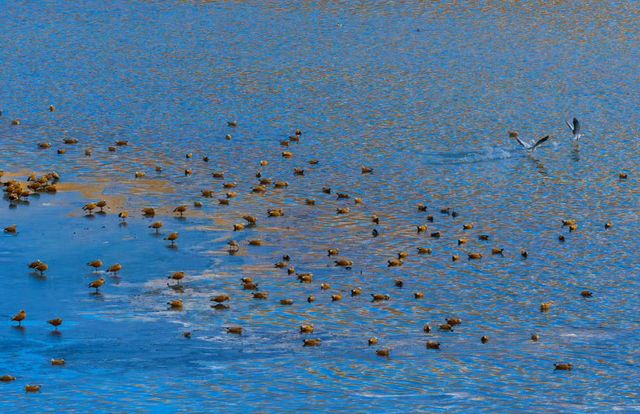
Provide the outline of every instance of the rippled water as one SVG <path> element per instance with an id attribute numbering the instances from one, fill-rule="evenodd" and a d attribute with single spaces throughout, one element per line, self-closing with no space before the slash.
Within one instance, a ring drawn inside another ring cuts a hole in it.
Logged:
<path id="1" fill-rule="evenodd" d="M 19 235 L 0 234 L 0 313 L 6 321 L 0 335 L 0 375 L 13 374 L 17 381 L 0 385 L 0 411 L 163 412 L 270 411 L 530 411 L 632 411 L 640 409 L 638 385 L 639 191 L 639 12 L 633 4 L 586 5 L 576 1 L 541 5 L 495 2 L 480 8 L 457 2 L 442 5 L 426 2 L 83 2 L 2 2 L 1 9 L 0 167 L 9 179 L 56 169 L 63 177 L 58 195 L 44 194 L 12 209 L 6 199 L 0 202 L 0 225 L 18 224 Z M 85 263 L 98 258 L 124 267 L 119 278 L 109 277 L 99 296 L 85 286 L 97 277 Z M 551 134 L 553 139 L 529 156 L 506 133 L 516 129 L 525 140 Z M 257 170 L 267 177 L 290 182 L 287 189 L 270 189 L 264 196 L 251 193 Z M 302 284 L 273 265 L 286 253 L 298 272 L 314 272 L 314 283 Z M 139 209 L 156 206 L 165 225 L 160 236 L 153 235 Z M 113 206 L 107 215 L 81 216 L 83 204 L 104 198 Z M 454 315 L 464 321 L 452 332 L 422 332 L 425 322 L 435 326 Z M 238 281 L 253 276 L 270 299 L 254 300 Z M 335 267 L 325 251 L 334 246 L 355 263 L 351 270 Z M 575 146 L 564 121 L 576 116 L 583 122 L 584 138 Z M 292 159 L 281 158 L 281 144 L 297 127 L 303 131 L 300 142 L 291 144 Z M 211 310 L 209 298 L 221 292 L 232 296 L 229 311 Z M 245 213 L 258 216 L 258 226 L 237 233 L 231 230 Z M 167 276 L 178 269 L 187 272 L 183 290 L 167 288 Z M 223 182 L 238 182 L 229 206 L 218 205 Z M 45 279 L 29 273 L 26 265 L 39 258 L 50 265 Z M 170 217 L 173 206 L 203 201 L 202 209 L 190 208 L 184 219 Z M 410 253 L 403 266 L 389 269 L 385 263 L 403 249 Z M 21 308 L 29 313 L 22 330 L 8 320 Z M 168 249 L 163 239 L 171 231 L 179 231 L 178 249 Z M 55 335 L 45 321 L 59 315 L 66 321 Z M 233 238 L 242 245 L 239 254 L 228 256 L 226 242 Z M 182 311 L 167 311 L 167 301 L 179 298 L 186 304 Z M 578 219 L 578 231 L 571 233 L 559 223 L 567 218 Z M 323 339 L 318 348 L 302 347 L 303 336 Z M 242 336 L 226 334 L 224 327 L 237 324 L 245 328 Z M 371 303 L 370 293 L 389 293 L 389 302 Z M 285 217 L 267 218 L 267 208 L 284 207 Z M 124 208 L 132 214 L 125 227 L 114 214 Z M 572 362 L 574 371 L 553 371 L 555 362 Z M 24 394 L 24 384 L 43 384 L 39 394 Z M 314 335 L 300 335 L 300 323 L 314 323 Z M 425 340 L 441 341 L 441 351 L 425 350 Z M 388 360 L 374 354 L 382 346 L 393 349 Z M 198 197 L 204 188 L 217 191 L 213 200 Z M 417 246 L 432 247 L 433 255 L 415 255 Z M 467 252 L 483 252 L 481 261 L 466 261 Z M 128 146 L 106 151 L 116 140 L 129 140 Z M 50 358 L 66 359 L 66 367 L 51 367 Z M 540 302 L 554 301 L 550 312 L 540 313 Z M 363 287 L 362 297 L 349 297 L 350 288 Z M 427 235 L 414 232 L 417 224 L 429 224 Z M 491 247 L 505 248 L 504 257 L 490 255 Z M 366 346 L 370 335 L 381 339 L 377 347 Z M 352 199 L 336 201 L 335 192 L 349 193 Z M 37 150 L 38 142 L 52 142 L 51 150 Z M 350 214 L 336 215 L 336 207 L 350 206 Z M 212 179 L 212 171 L 225 171 L 225 180 Z M 77 138 L 78 145 L 62 145 L 62 138 Z M 374 167 L 374 174 L 362 175 L 361 166 Z M 592 290 L 594 298 L 582 299 L 581 290 Z M 294 167 L 305 168 L 305 176 L 293 176 Z M 416 211 L 419 202 L 429 205 L 427 213 Z M 279 305 L 282 298 L 293 298 L 293 306 Z M 528 340 L 533 331 L 541 335 L 539 343 Z M 316 207 L 304 205 L 305 198 L 316 198 Z M 330 302 L 334 293 L 343 293 L 343 301 Z M 459 247 L 455 240 L 468 236 L 469 243 Z M 431 231 L 442 231 L 440 240 L 428 237 Z M 371 223 L 370 215 L 380 215 L 380 226 Z M 463 223 L 475 223 L 474 230 L 462 231 Z M 134 179 L 134 171 L 145 171 L 145 179 Z M 460 216 L 440 214 L 448 206 Z M 413 299 L 414 291 L 424 291 L 425 299 Z M 490 234 L 490 241 L 477 241 L 478 234 Z M 258 237 L 266 246 L 246 245 Z"/>

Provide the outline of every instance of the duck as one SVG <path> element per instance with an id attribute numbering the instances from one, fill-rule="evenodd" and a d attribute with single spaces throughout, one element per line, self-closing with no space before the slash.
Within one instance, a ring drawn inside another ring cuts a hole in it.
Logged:
<path id="1" fill-rule="evenodd" d="M 238 122 L 236 121 L 227 121 L 227 125 L 230 127 L 234 127 L 234 128 L 238 126 Z"/>
<path id="2" fill-rule="evenodd" d="M 429 324 L 425 324 L 423 327 L 423 332 L 428 333 L 430 333 L 432 329 L 430 325 Z"/>
<path id="3" fill-rule="evenodd" d="M 217 171 L 212 173 L 213 178 L 219 179 L 223 179 L 225 175 L 225 173 L 221 171 Z"/>
<path id="4" fill-rule="evenodd" d="M 201 196 L 207 198 L 212 198 L 214 195 L 214 191 L 212 190 L 201 190 Z"/>
<path id="5" fill-rule="evenodd" d="M 294 303 L 293 299 L 281 299 L 280 302 L 281 305 L 292 305 Z"/>
<path id="6" fill-rule="evenodd" d="M 346 207 L 341 207 L 343 208 L 336 208 L 336 212 L 338 215 L 343 214 L 348 214 L 350 212 L 350 208 Z"/>
<path id="7" fill-rule="evenodd" d="M 178 285 L 181 283 L 179 282 L 185 278 L 185 272 L 181 271 L 174 272 L 174 273 L 168 277 L 168 279 L 175 280 Z"/>
<path id="8" fill-rule="evenodd" d="M 301 176 L 305 175 L 304 174 L 304 169 L 300 168 L 294 168 L 294 175 Z"/>
<path id="9" fill-rule="evenodd" d="M 340 294 L 333 294 L 335 295 L 331 295 L 331 299 L 333 302 L 342 300 L 342 295 Z"/>
<path id="10" fill-rule="evenodd" d="M 175 245 L 175 241 L 179 238 L 179 234 L 176 232 L 171 232 L 165 239 L 165 240 L 170 241 L 170 245 L 173 246 Z"/>
<path id="11" fill-rule="evenodd" d="M 619 179 L 622 180 L 626 180 L 628 178 L 628 174 L 626 173 L 619 173 Z"/>
<path id="12" fill-rule="evenodd" d="M 553 302 L 545 302 L 540 305 L 540 310 L 541 312 L 545 312 L 549 311 L 551 307 Z"/>
<path id="13" fill-rule="evenodd" d="M 97 202 L 96 201 L 96 205 L 99 209 L 100 207 L 100 212 L 103 212 L 105 207 L 107 207 L 107 202 L 105 200 L 101 200 Z"/>
<path id="14" fill-rule="evenodd" d="M 175 213 L 179 213 L 180 217 L 183 217 L 183 215 L 187 210 L 187 206 L 185 205 L 180 205 L 173 209 L 174 214 Z"/>
<path id="15" fill-rule="evenodd" d="M 183 301 L 178 299 L 179 300 L 172 300 L 169 302 L 166 303 L 168 304 L 170 309 L 178 310 L 183 309 L 184 306 Z"/>
<path id="16" fill-rule="evenodd" d="M 277 209 L 268 209 L 267 212 L 268 216 L 271 217 L 279 217 L 284 215 L 284 213 L 283 209 L 279 208 Z"/>
<path id="17" fill-rule="evenodd" d="M 88 284 L 88 287 L 96 289 L 96 293 L 98 293 L 100 287 L 104 285 L 105 281 L 105 279 L 101 277 L 101 278 L 98 279 Z"/>
<path id="18" fill-rule="evenodd" d="M 311 206 L 315 205 L 316 203 L 317 202 L 313 199 L 305 199 L 305 204 Z"/>
<path id="19" fill-rule="evenodd" d="M 193 205 L 195 208 L 199 208 L 203 207 L 203 203 L 200 201 L 194 201 Z"/>
<path id="20" fill-rule="evenodd" d="M 243 287 L 242 285 L 243 290 L 257 290 L 258 288 L 258 284 L 254 282 L 243 282 Z"/>
<path id="21" fill-rule="evenodd" d="M 219 200 L 218 198 L 218 203 L 221 205 L 229 205 L 229 201 L 228 199 L 224 199 L 220 198 Z"/>
<path id="22" fill-rule="evenodd" d="M 383 357 L 389 357 L 390 355 L 391 350 L 388 348 L 382 348 L 384 349 L 380 349 L 376 350 L 376 355 Z"/>
<path id="23" fill-rule="evenodd" d="M 16 126 L 21 124 L 21 121 L 18 119 L 14 119 L 11 121 L 11 125 Z"/>
<path id="24" fill-rule="evenodd" d="M 428 226 L 426 225 L 418 225 L 416 226 L 417 230 L 417 233 L 422 233 L 427 231 L 428 230 Z"/>
<path id="25" fill-rule="evenodd" d="M 489 337 L 485 335 L 481 337 L 481 343 L 484 344 L 485 344 L 489 341 Z"/>
<path id="26" fill-rule="evenodd" d="M 432 250 L 431 248 L 419 247 L 417 248 L 418 254 L 425 254 L 429 255 L 432 254 Z"/>
<path id="27" fill-rule="evenodd" d="M 604 228 L 607 229 L 611 228 L 614 225 L 610 222 L 606 222 L 608 223 L 605 223 Z"/>
<path id="28" fill-rule="evenodd" d="M 305 334 L 313 333 L 314 331 L 314 326 L 310 324 L 301 324 L 299 330 L 300 328 L 300 333 L 307 333 Z"/>
<path id="29" fill-rule="evenodd" d="M 268 297 L 268 293 L 266 292 L 254 292 L 253 294 L 253 298 L 256 299 L 267 299 Z"/>
<path id="30" fill-rule="evenodd" d="M 319 164 L 319 160 L 315 159 L 310 159 L 308 163 L 311 165 L 315 165 Z"/>
<path id="31" fill-rule="evenodd" d="M 11 375 L 3 375 L 1 376 L 0 377 L 0 382 L 11 382 L 16 380 L 16 377 Z"/>
<path id="32" fill-rule="evenodd" d="M 156 235 L 159 231 L 159 229 L 163 227 L 163 223 L 159 221 L 157 221 L 148 226 L 150 228 L 154 229 L 156 233 Z"/>
<path id="33" fill-rule="evenodd" d="M 358 296 L 362 294 L 362 289 L 358 287 L 357 288 L 351 289 L 350 292 L 351 296 Z"/>
<path id="34" fill-rule="evenodd" d="M 243 223 L 237 223 L 233 225 L 233 231 L 240 231 L 244 230 L 245 226 Z"/>
<path id="35" fill-rule="evenodd" d="M 326 194 L 331 194 L 331 187 L 322 187 L 322 192 Z"/>
<path id="36" fill-rule="evenodd" d="M 187 339 L 191 339 L 192 337 L 192 333 L 190 331 L 186 331 L 182 333 L 183 337 Z"/>
<path id="37" fill-rule="evenodd" d="M 535 342 L 539 341 L 540 337 L 540 335 L 536 334 L 532 334 L 530 337 L 530 339 L 534 342 Z"/>
<path id="38" fill-rule="evenodd" d="M 458 239 L 457 244 L 460 245 L 468 243 L 468 239 L 464 238 L 460 238 L 462 239 Z"/>
<path id="39" fill-rule="evenodd" d="M 27 314 L 25 310 L 20 310 L 17 314 L 12 317 L 11 320 L 14 321 L 18 322 L 18 326 L 21 326 L 22 321 L 26 320 Z"/>
<path id="40" fill-rule="evenodd" d="M 469 253 L 468 255 L 468 259 L 471 260 L 477 260 L 481 259 L 483 255 L 480 253 Z"/>
<path id="41" fill-rule="evenodd" d="M 400 279 L 396 279 L 394 282 L 394 284 L 395 286 L 400 288 L 404 286 L 404 284 L 403 280 Z"/>
<path id="42" fill-rule="evenodd" d="M 427 341 L 426 344 L 426 348 L 428 349 L 432 349 L 439 350 L 440 348 L 440 342 L 432 341 Z"/>
<path id="43" fill-rule="evenodd" d="M 226 332 L 232 334 L 241 335 L 243 331 L 243 328 L 239 326 L 231 326 L 233 327 L 228 327 L 226 328 Z"/>
<path id="44" fill-rule="evenodd" d="M 307 298 L 307 302 L 310 303 L 314 302 L 316 299 L 314 295 L 309 295 Z"/>
<path id="45" fill-rule="evenodd" d="M 562 226 L 569 226 L 577 224 L 577 221 L 574 219 L 570 219 L 566 220 L 561 220 L 562 224 Z"/>
<path id="46" fill-rule="evenodd" d="M 321 344 L 321 340 L 316 338 L 312 339 L 304 339 L 303 342 L 303 346 L 305 347 L 309 347 L 318 346 Z"/>
<path id="47" fill-rule="evenodd" d="M 355 197 L 354 199 L 354 203 L 357 204 L 363 204 L 363 199 L 359 197 Z"/>
<path id="48" fill-rule="evenodd" d="M 408 257 L 409 255 L 409 253 L 405 251 L 401 251 L 397 253 L 398 259 L 404 259 Z"/>
<path id="49" fill-rule="evenodd" d="M 585 290 L 581 292 L 581 296 L 585 298 L 591 298 L 593 295 L 591 291 Z"/>
<path id="50" fill-rule="evenodd" d="M 426 212 L 427 210 L 427 206 L 423 203 L 419 203 L 417 206 L 417 210 L 421 212 Z"/>
<path id="51" fill-rule="evenodd" d="M 58 317 L 47 321 L 47 323 L 53 326 L 56 331 L 58 330 L 58 327 L 62 325 L 63 321 L 62 319 Z"/>
<path id="52" fill-rule="evenodd" d="M 274 183 L 274 188 L 285 188 L 289 186 L 289 183 L 286 181 L 278 181 Z"/>
<path id="53" fill-rule="evenodd" d="M 150 207 L 146 207 L 148 208 L 144 208 L 140 211 L 142 211 L 143 216 L 148 217 L 154 217 L 155 215 L 155 209 Z"/>
<path id="54" fill-rule="evenodd" d="M 403 262 L 401 259 L 398 259 L 394 258 L 387 261 L 387 267 L 393 267 L 402 266 Z"/>
<path id="55" fill-rule="evenodd" d="M 577 224 L 573 224 L 568 226 L 569 227 L 569 231 L 572 232 L 576 231 L 578 227 L 578 225 Z"/>
<path id="56" fill-rule="evenodd" d="M 521 257 L 526 258 L 528 257 L 528 251 L 526 249 L 522 248 L 520 251 Z"/>
<path id="57" fill-rule="evenodd" d="M 66 151 L 68 150 L 64 149 L 58 149 L 57 152 L 58 155 L 62 155 L 66 154 Z"/>
<path id="58" fill-rule="evenodd" d="M 222 294 L 215 296 L 210 300 L 218 303 L 222 303 L 230 300 L 230 296 L 226 294 Z"/>
<path id="59" fill-rule="evenodd" d="M 338 199 L 347 199 L 351 197 L 348 194 L 344 193 L 342 193 L 338 192 L 337 194 L 336 192 L 337 198 Z"/>
<path id="60" fill-rule="evenodd" d="M 472 223 L 468 223 L 463 225 L 463 230 L 470 230 L 474 228 L 474 224 Z"/>
<path id="61" fill-rule="evenodd" d="M 390 300 L 390 296 L 386 294 L 371 294 L 373 303 L 374 302 L 382 301 L 386 301 Z"/>
<path id="62" fill-rule="evenodd" d="M 134 172 L 134 177 L 137 178 L 144 178 L 146 175 L 146 173 L 142 171 L 138 171 Z"/>
<path id="63" fill-rule="evenodd" d="M 290 151 L 282 151 L 281 155 L 282 155 L 283 158 L 291 158 L 293 157 L 293 153 Z"/>
<path id="64" fill-rule="evenodd" d="M 483 234 L 482 234 L 478 236 L 479 240 L 484 241 L 486 241 L 490 239 L 489 235 Z"/>
<path id="65" fill-rule="evenodd" d="M 95 210 L 97 207 L 98 206 L 94 203 L 86 203 L 81 209 L 87 212 L 87 214 L 91 215 L 94 209 Z"/>
<path id="66" fill-rule="evenodd" d="M 326 251 L 328 251 L 328 256 L 335 256 L 339 255 L 340 252 L 339 249 L 335 248 L 330 248 Z"/>
<path id="67" fill-rule="evenodd" d="M 373 172 L 373 168 L 369 167 L 362 166 L 361 169 L 361 173 L 364 174 L 368 174 Z"/>
<path id="68" fill-rule="evenodd" d="M 350 260 L 342 258 L 342 259 L 335 260 L 334 262 L 336 266 L 345 267 L 351 267 L 353 264 L 354 263 Z"/>
<path id="69" fill-rule="evenodd" d="M 435 232 L 432 232 L 430 235 L 430 237 L 435 238 L 440 238 L 442 235 L 443 234 L 439 231 Z"/>
<path id="70" fill-rule="evenodd" d="M 88 262 L 87 265 L 95 269 L 93 270 L 96 271 L 101 267 L 103 266 L 103 262 L 100 260 L 93 260 L 95 261 Z"/>
<path id="71" fill-rule="evenodd" d="M 460 325 L 462 322 L 463 321 L 459 318 L 447 318 L 446 320 L 449 325 L 453 326 Z"/>
<path id="72" fill-rule="evenodd" d="M 376 215 L 372 215 L 371 217 L 371 221 L 376 224 L 379 224 L 379 217 Z"/>
<path id="73" fill-rule="evenodd" d="M 125 222 L 129 215 L 130 214 L 126 211 L 120 211 L 122 212 L 118 213 L 118 217 L 123 221 L 121 222 Z"/>
<path id="74" fill-rule="evenodd" d="M 292 275 L 296 273 L 295 267 L 291 266 L 287 269 L 287 274 L 290 275 Z"/>
<path id="75" fill-rule="evenodd" d="M 554 363 L 554 366 L 555 370 L 563 370 L 570 371 L 573 369 L 573 365 L 570 363 Z"/>
<path id="76" fill-rule="evenodd" d="M 25 392 L 31 393 L 40 392 L 41 388 L 41 385 L 26 385 L 25 388 Z"/>
<path id="77" fill-rule="evenodd" d="M 124 140 L 119 140 L 115 142 L 116 146 L 128 146 L 128 141 Z"/>
<path id="78" fill-rule="evenodd" d="M 368 345 L 370 346 L 378 344 L 379 341 L 377 337 L 370 337 L 368 340 Z"/>
<path id="79" fill-rule="evenodd" d="M 65 364 L 65 360 L 61 358 L 57 359 L 53 358 L 51 360 L 51 365 L 54 366 L 64 366 Z"/>
<path id="80" fill-rule="evenodd" d="M 265 243 L 261 240 L 257 239 L 252 239 L 247 243 L 251 246 L 263 246 L 264 244 Z"/>
<path id="81" fill-rule="evenodd" d="M 245 215 L 244 214 L 243 219 L 247 221 L 247 223 L 251 225 L 255 225 L 257 222 L 257 218 L 253 216 L 249 215 Z"/>
<path id="82" fill-rule="evenodd" d="M 108 268 L 107 271 L 107 272 L 112 273 L 115 275 L 117 275 L 120 270 L 122 269 L 122 265 L 118 263 L 116 263 Z"/>
<path id="83" fill-rule="evenodd" d="M 493 247 L 491 252 L 493 256 L 494 255 L 503 255 L 504 248 L 497 248 Z"/>
<path id="84" fill-rule="evenodd" d="M 327 290 L 331 289 L 331 285 L 327 283 L 321 283 L 320 285 L 320 289 L 323 290 Z"/>
<path id="85" fill-rule="evenodd" d="M 423 292 L 414 292 L 414 298 L 417 299 L 423 299 L 425 295 Z"/>
<path id="86" fill-rule="evenodd" d="M 313 279 L 313 275 L 310 273 L 301 273 L 297 275 L 297 279 L 302 283 L 311 283 Z"/>
<path id="87" fill-rule="evenodd" d="M 447 323 L 445 324 L 443 324 L 439 325 L 439 329 L 443 331 L 453 331 L 453 326 Z"/>

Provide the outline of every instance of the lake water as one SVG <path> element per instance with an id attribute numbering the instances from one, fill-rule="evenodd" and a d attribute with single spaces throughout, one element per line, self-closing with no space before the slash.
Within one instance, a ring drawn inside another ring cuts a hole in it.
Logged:
<path id="1" fill-rule="evenodd" d="M 18 235 L 0 234 L 0 316 L 0 375 L 13 374 L 17 381 L 0 384 L 0 412 L 487 412 L 525 411 L 602 412 L 640 410 L 639 258 L 640 70 L 640 13 L 633 3 L 587 4 L 575 1 L 546 4 L 491 2 L 479 8 L 463 2 L 172 2 L 0 1 L 0 165 L 5 181 L 55 170 L 62 176 L 59 193 L 28 197 L 28 204 L 0 200 L 0 226 L 18 224 Z M 287 253 L 298 272 L 313 272 L 313 283 L 303 284 L 273 265 Z M 506 131 L 517 130 L 525 141 L 551 134 L 551 139 L 529 155 Z M 96 259 L 124 265 L 119 277 L 94 272 L 85 263 Z M 253 194 L 256 172 L 290 186 Z M 83 216 L 82 205 L 104 198 L 111 205 L 106 215 Z M 242 277 L 252 277 L 270 298 L 257 301 L 239 284 Z M 583 136 L 576 146 L 564 121 L 576 116 L 582 122 Z M 223 182 L 238 182 L 228 206 L 219 205 Z M 334 266 L 328 247 L 354 262 L 351 270 Z M 210 297 L 229 293 L 229 310 L 212 310 Z M 45 277 L 39 277 L 26 266 L 37 258 L 50 264 Z M 167 287 L 167 277 L 177 270 L 186 272 L 182 289 Z M 259 217 L 257 226 L 233 233 L 245 213 Z M 172 208 L 202 200 L 203 208 L 189 207 L 184 219 L 173 218 Z M 463 319 L 450 333 L 436 329 L 449 316 Z M 22 308 L 29 314 L 21 330 L 9 319 Z M 402 267 L 386 267 L 401 249 L 409 253 Z M 102 275 L 107 280 L 98 296 L 86 285 Z M 286 149 L 279 143 L 299 128 L 303 135 Z M 65 320 L 57 335 L 45 321 L 60 316 Z M 178 248 L 168 248 L 164 237 L 179 231 Z M 140 217 L 143 206 L 159 208 L 155 219 Z M 579 221 L 575 233 L 560 225 L 563 218 Z M 320 347 L 302 347 L 303 338 L 321 338 Z M 267 217 L 267 208 L 283 207 L 284 217 Z M 182 311 L 168 310 L 167 301 L 184 300 Z M 148 226 L 157 219 L 165 223 L 158 237 Z M 236 255 L 226 253 L 231 238 L 242 246 Z M 42 384 L 41 393 L 24 393 L 25 384 Z M 573 363 L 573 371 L 554 371 L 557 362 Z M 300 334 L 301 323 L 313 323 L 315 334 Z M 374 293 L 390 294 L 390 301 L 370 302 Z M 225 333 L 232 324 L 244 327 L 241 336 Z M 126 208 L 131 215 L 122 226 L 116 213 Z M 426 340 L 440 341 L 440 351 L 425 349 Z M 107 148 L 121 139 L 130 143 L 110 153 Z M 50 358 L 65 358 L 66 367 L 51 366 Z M 419 246 L 432 247 L 432 255 L 416 255 Z M 389 359 L 375 355 L 380 348 L 391 348 Z M 482 252 L 482 260 L 466 260 L 469 252 Z M 199 197 L 204 189 L 216 191 L 213 199 Z M 554 302 L 548 313 L 538 310 L 542 302 Z M 265 246 L 248 246 L 249 239 L 262 239 Z M 225 171 L 225 180 L 213 179 L 213 171 Z M 363 296 L 349 296 L 354 287 L 362 287 Z M 346 205 L 351 213 L 337 215 L 335 209 Z M 366 345 L 371 335 L 380 338 L 377 346 Z M 493 247 L 505 248 L 503 256 L 490 254 Z M 53 143 L 50 149 L 38 150 L 40 141 Z M 415 232 L 420 223 L 430 226 L 426 233 Z M 341 293 L 344 300 L 332 303 L 330 295 Z M 361 174 L 361 166 L 373 167 L 373 174 Z M 77 145 L 63 145 L 64 138 L 79 140 Z M 295 301 L 290 307 L 278 303 L 287 297 Z M 336 192 L 349 193 L 350 199 L 336 199 Z M 439 212 L 450 206 L 458 217 Z M 435 329 L 427 335 L 422 328 L 427 322 Z"/>

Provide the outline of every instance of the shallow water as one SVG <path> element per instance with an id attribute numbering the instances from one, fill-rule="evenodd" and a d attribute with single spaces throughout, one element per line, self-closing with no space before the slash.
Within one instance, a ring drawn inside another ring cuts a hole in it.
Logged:
<path id="1" fill-rule="evenodd" d="M 267 411 L 446 412 L 504 411 L 623 412 L 639 410 L 638 369 L 639 207 L 638 74 L 640 12 L 630 4 L 587 5 L 572 1 L 543 6 L 494 2 L 483 7 L 403 2 L 85 2 L 83 6 L 44 0 L 36 3 L 3 2 L 0 17 L 0 110 L 0 169 L 24 179 L 29 172 L 58 171 L 62 177 L 59 194 L 43 194 L 11 209 L 8 200 L 0 200 L 0 225 L 18 224 L 19 235 L 0 234 L 0 314 L 6 321 L 0 335 L 0 374 L 16 375 L 15 383 L 0 383 L 0 411 L 157 412 Z M 97 259 L 124 265 L 119 278 L 110 277 L 98 296 L 85 286 L 97 277 L 85 263 Z M 525 140 L 550 134 L 553 139 L 529 156 L 508 136 L 506 130 L 517 130 Z M 314 283 L 302 285 L 272 264 L 288 253 L 297 272 L 313 271 Z M 289 181 L 289 188 L 251 194 L 259 169 L 264 177 Z M 322 343 L 318 348 L 303 348 L 298 325 L 312 322 Z M 422 333 L 424 323 L 436 326 L 453 315 L 464 320 L 453 332 Z M 109 214 L 82 217 L 82 205 L 98 199 L 109 200 Z M 355 263 L 351 270 L 334 267 L 325 250 L 334 246 Z M 253 276 L 270 299 L 254 300 L 238 281 Z M 582 121 L 585 137 L 575 146 L 564 121 L 576 115 Z M 301 142 L 289 145 L 294 158 L 282 159 L 280 143 L 300 127 Z M 209 298 L 221 292 L 232 296 L 229 311 L 211 310 Z M 237 233 L 231 230 L 245 213 L 258 216 L 258 226 Z M 204 208 L 190 208 L 184 220 L 171 217 L 172 207 L 203 200 Z M 229 206 L 218 205 L 223 182 L 238 182 Z M 45 279 L 30 273 L 25 265 L 39 258 L 50 265 Z M 167 276 L 180 269 L 187 274 L 182 291 L 167 287 Z M 403 249 L 410 253 L 403 266 L 389 269 L 385 263 Z M 9 318 L 23 307 L 29 314 L 22 330 Z M 60 334 L 53 334 L 45 321 L 59 315 L 64 319 Z M 162 240 L 171 230 L 181 233 L 175 250 Z M 159 207 L 160 218 L 141 218 L 140 208 Z M 579 231 L 571 233 L 559 223 L 568 218 L 578 219 Z M 167 301 L 179 298 L 186 304 L 183 311 L 167 311 Z M 380 215 L 379 237 L 371 238 L 371 214 Z M 246 329 L 242 336 L 226 335 L 224 327 L 237 324 Z M 158 237 L 146 227 L 156 219 L 166 223 Z M 389 302 L 370 303 L 370 293 L 389 293 Z M 572 362 L 573 372 L 553 371 L 554 362 Z M 285 217 L 266 218 L 267 208 L 284 207 Z M 228 256 L 226 241 L 240 241 L 240 253 Z M 43 384 L 39 394 L 24 394 L 24 384 Z M 125 207 L 132 216 L 121 226 L 115 213 Z M 441 351 L 425 350 L 425 340 L 441 341 Z M 389 360 L 374 355 L 381 346 L 392 348 Z M 481 261 L 466 261 L 467 252 L 485 253 Z M 432 247 L 433 255 L 415 255 L 417 246 Z M 51 367 L 50 358 L 66 358 L 66 367 Z M 129 140 L 128 146 L 106 151 L 116 140 Z M 217 191 L 214 199 L 198 197 L 204 188 Z M 553 300 L 551 311 L 539 313 L 539 304 Z M 362 297 L 349 297 L 350 288 L 363 287 Z M 417 224 L 429 224 L 427 235 L 414 232 Z M 264 239 L 266 246 L 247 246 L 248 239 Z M 445 206 L 456 210 L 458 218 L 439 213 Z M 378 347 L 367 347 L 370 335 L 381 338 Z M 352 199 L 336 201 L 335 192 L 348 192 Z M 37 150 L 37 142 L 52 142 L 51 150 Z M 505 248 L 504 257 L 489 254 L 492 247 Z M 62 145 L 62 138 L 78 138 L 78 145 Z M 336 215 L 336 207 L 350 206 L 350 214 Z M 212 179 L 212 171 L 225 171 L 225 180 Z M 361 165 L 374 167 L 374 174 L 360 174 Z M 419 201 L 428 204 L 428 213 L 416 211 Z M 305 176 L 293 176 L 293 167 L 305 168 Z M 294 298 L 292 307 L 278 304 L 282 298 Z M 316 207 L 303 205 L 305 197 L 316 199 Z M 425 299 L 414 300 L 413 291 L 425 291 Z M 579 295 L 586 288 L 595 294 L 588 300 Z M 476 228 L 463 232 L 461 224 L 473 222 Z M 459 247 L 455 240 L 467 236 L 470 243 Z M 340 303 L 329 300 L 334 293 L 344 294 Z M 541 335 L 539 343 L 528 340 L 533 331 Z M 442 231 L 440 240 L 428 237 L 431 231 Z M 134 179 L 134 171 L 145 171 L 145 179 Z M 526 261 L 518 254 L 522 247 L 530 252 Z"/>

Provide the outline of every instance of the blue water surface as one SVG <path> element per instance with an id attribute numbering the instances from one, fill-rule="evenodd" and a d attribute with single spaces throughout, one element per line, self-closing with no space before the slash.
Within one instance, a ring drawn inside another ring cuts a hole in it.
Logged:
<path id="1" fill-rule="evenodd" d="M 0 385 L 0 412 L 565 412 L 640 411 L 639 238 L 640 10 L 630 2 L 468 2 L 150 1 L 0 1 L 0 168 L 6 181 L 55 170 L 62 176 L 57 194 L 34 195 L 19 204 L 0 199 L 0 228 L 17 223 L 18 235 L 0 234 L 0 373 L 17 379 Z M 274 265 L 286 253 L 297 272 L 313 272 L 313 283 L 303 284 Z M 552 139 L 530 154 L 506 133 L 510 129 L 528 141 L 550 134 Z M 253 194 L 257 173 L 290 186 Z M 259 301 L 241 287 L 241 277 L 252 277 L 270 297 Z M 108 203 L 107 214 L 83 215 L 82 205 L 104 198 Z M 582 122 L 583 138 L 575 144 L 565 122 L 575 116 Z M 258 218 L 257 225 L 235 233 L 232 226 L 248 213 Z M 212 310 L 210 297 L 229 293 L 229 310 Z M 354 262 L 351 270 L 335 266 L 328 247 Z M 43 278 L 26 267 L 37 258 L 50 266 Z M 463 319 L 452 333 L 437 329 L 449 316 Z M 29 314 L 21 329 L 9 319 L 22 308 Z M 401 267 L 386 267 L 399 251 L 410 253 Z M 180 287 L 166 285 L 176 270 L 187 274 Z M 98 295 L 86 285 L 100 276 L 107 280 Z M 190 205 L 185 218 L 174 217 L 171 209 L 180 204 Z M 163 239 L 173 230 L 181 234 L 175 249 Z M 124 266 L 117 278 L 103 271 L 116 262 Z M 45 321 L 59 316 L 65 320 L 57 333 Z M 217 203 L 227 191 L 237 192 L 227 207 Z M 156 218 L 142 218 L 142 207 L 157 207 Z M 562 219 L 578 220 L 575 233 L 560 225 Z M 302 347 L 304 338 L 321 338 L 320 347 Z M 158 236 L 147 226 L 157 219 L 165 223 Z M 98 258 L 106 265 L 96 273 L 86 263 Z M 168 301 L 183 299 L 183 310 L 168 310 Z M 316 326 L 313 335 L 299 333 L 302 322 Z M 269 208 L 284 208 L 284 217 L 266 217 Z M 25 384 L 42 384 L 40 393 L 24 393 Z M 226 253 L 231 238 L 241 245 L 236 255 Z M 558 362 L 573 363 L 573 371 L 554 371 Z M 298 128 L 301 141 L 281 145 Z M 375 293 L 390 294 L 390 301 L 371 302 Z M 226 333 L 227 326 L 243 326 L 241 336 Z M 442 343 L 439 351 L 425 348 L 427 339 Z M 115 215 L 124 209 L 131 214 L 125 225 Z M 50 358 L 65 358 L 66 366 L 51 366 Z M 391 348 L 389 359 L 375 355 L 380 348 Z M 482 260 L 466 260 L 469 252 L 482 252 Z M 420 246 L 433 248 L 432 255 L 417 255 Z M 263 239 L 265 246 L 248 246 L 250 239 Z M 539 312 L 542 302 L 554 302 L 548 312 Z M 200 197 L 205 189 L 215 190 L 215 198 Z M 224 180 L 212 178 L 213 171 L 225 171 Z M 337 216 L 336 208 L 347 206 L 351 212 Z M 64 145 L 65 137 L 79 140 L 77 145 Z M 361 174 L 361 166 L 373 167 L 373 174 Z M 426 233 L 415 232 L 421 223 L 430 226 Z M 380 339 L 375 347 L 366 343 L 373 335 Z M 336 192 L 349 193 L 350 199 L 336 199 Z M 493 248 L 504 248 L 504 255 L 491 255 Z M 107 151 L 122 139 L 129 144 Z M 361 286 L 361 297 L 348 293 Z M 230 191 L 222 182 L 239 184 Z M 452 208 L 458 216 L 440 213 Z"/>

